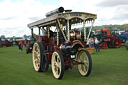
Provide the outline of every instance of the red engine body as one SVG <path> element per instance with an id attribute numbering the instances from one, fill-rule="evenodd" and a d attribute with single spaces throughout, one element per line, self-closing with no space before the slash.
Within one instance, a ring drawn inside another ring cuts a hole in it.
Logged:
<path id="1" fill-rule="evenodd" d="M 66 59 L 71 57 L 69 57 L 72 53 L 72 55 L 76 53 L 74 52 L 77 52 L 79 47 L 86 47 L 86 41 L 81 41 L 81 35 L 80 31 L 76 30 L 72 30 L 71 32 L 70 30 L 70 42 L 66 43 L 59 43 L 59 45 L 56 45 L 56 41 L 55 38 L 51 37 L 52 38 L 48 38 L 48 36 L 40 36 L 40 43 L 41 41 L 44 45 L 46 52 L 47 58 L 48 56 L 49 63 L 51 63 L 50 60 L 51 62 L 51 58 L 54 51 L 57 50 L 61 51 L 61 52 L 66 55 L 64 57 L 66 61 L 71 59 Z M 70 64 L 69 63 L 69 62 L 68 61 L 67 65 L 72 65 Z M 78 41 L 73 41 L 76 40 Z"/>

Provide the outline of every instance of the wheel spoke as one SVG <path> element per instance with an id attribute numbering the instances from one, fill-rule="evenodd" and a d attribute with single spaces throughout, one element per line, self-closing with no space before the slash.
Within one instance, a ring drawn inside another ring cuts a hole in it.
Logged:
<path id="1" fill-rule="evenodd" d="M 56 57 L 54 57 L 54 63 L 56 63 Z"/>
<path id="2" fill-rule="evenodd" d="M 36 58 L 34 60 L 36 64 L 38 61 L 38 59 Z"/>
<path id="3" fill-rule="evenodd" d="M 37 54 L 37 58 L 40 59 L 40 54 Z"/>
<path id="4" fill-rule="evenodd" d="M 33 54 L 34 52 L 34 56 L 36 56 L 36 51 L 34 49 Z"/>
<path id="5" fill-rule="evenodd" d="M 87 72 L 87 71 L 84 65 L 82 65 L 83 67 L 83 71 L 82 69 L 83 73 Z"/>
<path id="6" fill-rule="evenodd" d="M 60 60 L 61 59 L 57 58 L 57 67 L 60 68 L 61 67 Z"/>
<path id="7" fill-rule="evenodd" d="M 61 69 L 61 65 L 59 61 L 57 64 L 57 66 L 60 70 Z"/>
<path id="8" fill-rule="evenodd" d="M 88 62 L 85 58 L 87 57 L 83 57 L 83 61 L 81 61 L 85 64 L 82 65 L 82 70 L 84 73 L 88 71 L 87 70 L 86 68 L 88 68 Z"/>
<path id="9" fill-rule="evenodd" d="M 56 75 L 59 75 L 60 73 L 60 67 L 58 67 L 57 62 L 56 62 L 54 66 L 56 66 L 54 68 Z"/>
<path id="10" fill-rule="evenodd" d="M 40 58 L 40 54 L 36 51 L 34 51 L 34 56 L 39 59 Z"/>
<path id="11" fill-rule="evenodd" d="M 53 58 L 54 61 L 53 63 L 56 69 L 57 66 L 56 57 L 54 57 L 54 60 Z"/>
<path id="12" fill-rule="evenodd" d="M 57 68 L 56 74 L 59 75 L 59 68 Z"/>
<path id="13" fill-rule="evenodd" d="M 37 65 L 38 69 L 40 65 L 38 62 Z"/>
<path id="14" fill-rule="evenodd" d="M 84 65 L 88 67 L 88 63 L 90 63 L 88 61 L 84 60 Z"/>

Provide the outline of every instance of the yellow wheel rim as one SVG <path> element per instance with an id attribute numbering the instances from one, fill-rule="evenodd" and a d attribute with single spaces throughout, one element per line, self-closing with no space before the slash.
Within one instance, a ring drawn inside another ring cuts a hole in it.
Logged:
<path id="1" fill-rule="evenodd" d="M 79 64 L 78 67 L 78 69 L 81 75 L 85 76 L 87 74 L 89 66 L 89 61 L 87 55 L 84 51 L 80 51 L 78 54 L 77 59 L 78 62 L 82 62 L 84 64 Z"/>
<path id="2" fill-rule="evenodd" d="M 40 51 L 39 46 L 36 42 L 33 47 L 33 64 L 35 71 L 38 71 L 40 66 Z"/>
<path id="3" fill-rule="evenodd" d="M 52 68 L 53 74 L 55 78 L 59 78 L 61 74 L 61 62 L 59 54 L 56 52 L 54 52 L 52 56 Z"/>

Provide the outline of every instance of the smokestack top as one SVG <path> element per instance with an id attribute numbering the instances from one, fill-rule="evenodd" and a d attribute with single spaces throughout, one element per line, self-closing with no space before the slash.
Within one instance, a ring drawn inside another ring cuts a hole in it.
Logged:
<path id="1" fill-rule="evenodd" d="M 46 17 L 48 17 L 57 13 L 63 13 L 64 9 L 63 7 L 60 7 L 58 8 L 47 13 L 46 12 Z"/>

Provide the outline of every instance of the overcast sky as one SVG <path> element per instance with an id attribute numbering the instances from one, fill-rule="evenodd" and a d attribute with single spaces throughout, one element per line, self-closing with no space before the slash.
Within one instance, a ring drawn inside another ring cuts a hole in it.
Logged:
<path id="1" fill-rule="evenodd" d="M 71 10 L 76 11 L 87 12 L 97 14 L 97 20 L 96 20 L 94 25 L 96 26 L 114 24 L 128 24 L 128 1 L 126 0 L 0 0 L 0 36 L 3 35 L 5 35 L 5 37 L 19 36 L 23 36 L 25 34 L 30 35 L 31 33 L 30 29 L 27 27 L 27 23 L 28 24 L 35 21 L 40 19 L 45 18 L 45 13 L 46 13 L 63 5 L 64 9 L 73 9 Z"/>

